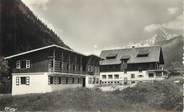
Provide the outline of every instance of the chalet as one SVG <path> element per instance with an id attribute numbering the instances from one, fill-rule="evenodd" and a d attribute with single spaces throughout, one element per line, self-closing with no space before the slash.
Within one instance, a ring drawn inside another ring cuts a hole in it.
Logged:
<path id="1" fill-rule="evenodd" d="M 106 50 L 102 51 L 100 56 L 103 60 L 100 61 L 100 78 L 101 84 L 117 84 L 130 85 L 139 82 L 145 81 L 162 80 L 167 77 L 167 72 L 163 69 L 164 61 L 162 50 L 161 47 L 157 46 L 152 46 L 150 47 L 144 47 L 134 48 L 136 47 L 123 49 Z"/>
<path id="2" fill-rule="evenodd" d="M 66 48 L 61 47 L 57 45 L 51 45 L 44 47 L 40 48 L 17 54 L 11 56 L 5 57 L 11 69 L 12 77 L 12 95 L 24 94 L 31 93 L 42 93 L 49 92 L 57 90 L 61 90 L 66 88 L 87 87 L 92 87 L 99 83 L 99 73 L 100 75 L 99 66 L 99 62 L 100 58 L 98 56 L 92 55 L 87 56 Z"/>

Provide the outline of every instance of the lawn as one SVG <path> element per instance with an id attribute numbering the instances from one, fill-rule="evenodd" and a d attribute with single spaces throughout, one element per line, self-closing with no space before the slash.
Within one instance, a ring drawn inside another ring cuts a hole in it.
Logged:
<path id="1" fill-rule="evenodd" d="M 180 91 L 180 86 L 167 81 L 162 82 L 144 83 L 140 83 L 136 86 L 132 88 L 128 88 L 122 91 L 107 92 L 103 92 L 98 89 L 77 88 L 75 89 L 67 89 L 62 91 L 58 91 L 50 93 L 40 94 L 33 94 L 16 96 L 6 95 L 0 95 L 0 110 L 4 110 L 4 107 L 15 108 L 19 111 L 50 111 L 61 112 L 59 111 L 68 112 L 178 112 L 182 110 L 182 91 Z"/>

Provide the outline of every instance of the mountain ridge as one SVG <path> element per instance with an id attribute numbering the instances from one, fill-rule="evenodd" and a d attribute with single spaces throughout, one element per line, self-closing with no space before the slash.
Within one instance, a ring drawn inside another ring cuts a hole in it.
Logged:
<path id="1" fill-rule="evenodd" d="M 47 25 L 42 22 L 39 18 L 35 16 L 33 12 L 20 0 L 1 0 L 0 3 L 0 55 L 2 56 L 6 56 L 11 55 L 29 50 L 35 49 L 41 47 L 49 45 L 54 44 L 70 49 L 70 47 L 66 45 L 56 33 L 47 27 Z"/>

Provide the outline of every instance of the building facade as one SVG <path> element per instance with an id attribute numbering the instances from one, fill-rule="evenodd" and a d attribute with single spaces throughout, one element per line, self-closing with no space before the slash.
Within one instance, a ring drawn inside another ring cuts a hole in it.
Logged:
<path id="1" fill-rule="evenodd" d="M 93 87 L 98 84 L 99 84 L 99 76 L 100 72 L 99 67 L 99 62 L 100 58 L 98 56 L 92 55 L 87 56 L 79 53 L 72 50 L 68 49 L 55 45 L 52 45 L 48 46 L 32 50 L 14 55 L 6 57 L 5 58 L 8 62 L 10 69 L 11 67 L 12 79 L 12 95 L 24 94 L 31 93 L 41 93 L 50 92 L 67 88 L 86 87 Z"/>
<path id="2" fill-rule="evenodd" d="M 116 84 L 127 85 L 135 84 L 138 82 L 146 81 L 161 80 L 167 78 L 167 71 L 163 69 L 164 61 L 162 50 L 161 47 L 157 46 L 153 46 L 151 47 L 141 47 L 137 48 L 133 47 L 133 48 L 122 49 L 106 50 L 102 51 L 100 57 L 101 55 L 102 60 L 100 62 L 100 81 L 102 85 L 112 84 Z"/>

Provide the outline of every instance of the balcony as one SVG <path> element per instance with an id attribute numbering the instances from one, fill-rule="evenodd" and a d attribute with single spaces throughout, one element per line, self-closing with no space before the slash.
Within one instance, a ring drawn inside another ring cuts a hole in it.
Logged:
<path id="1" fill-rule="evenodd" d="M 70 64 L 67 62 L 62 62 L 59 60 L 57 60 L 49 59 L 48 67 L 48 71 L 51 72 L 56 72 L 67 73 L 80 74 L 84 74 L 86 73 L 82 70 L 83 68 L 83 66 L 82 65 L 70 63 Z"/>

